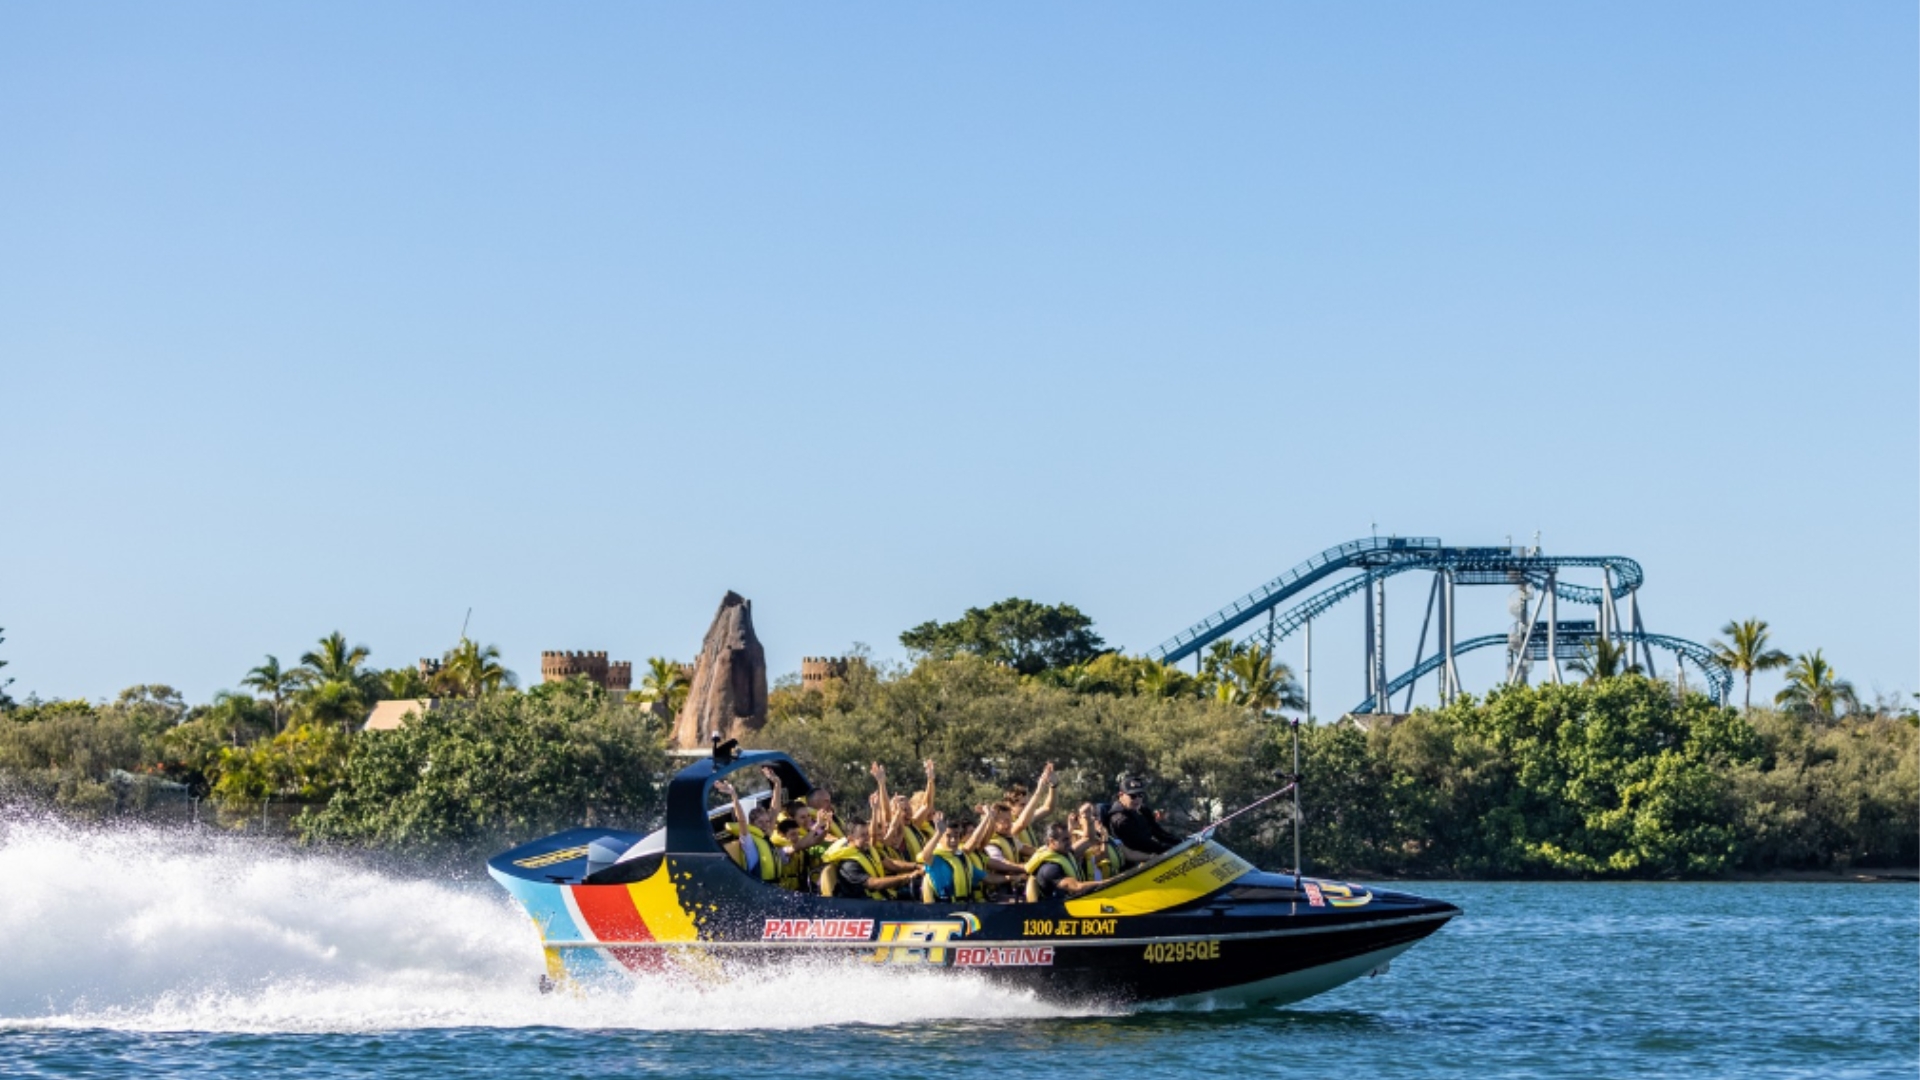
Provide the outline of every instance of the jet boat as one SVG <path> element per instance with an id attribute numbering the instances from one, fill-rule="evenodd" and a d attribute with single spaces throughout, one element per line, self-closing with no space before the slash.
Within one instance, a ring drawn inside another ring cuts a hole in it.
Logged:
<path id="1" fill-rule="evenodd" d="M 666 788 L 666 826 L 648 835 L 597 828 L 575 828 L 523 845 L 489 859 L 488 871 L 525 908 L 539 930 L 547 968 L 542 984 L 581 985 L 661 971 L 725 972 L 738 966 L 801 956 L 940 972 L 967 972 L 1032 990 L 1046 999 L 1119 1004 L 1292 1002 L 1385 969 L 1390 961 L 1460 913 L 1452 904 L 1381 889 L 1258 869 L 1204 832 L 1077 897 L 1025 903 L 945 903 L 839 898 L 790 892 L 743 873 L 722 849 L 731 805 L 714 805 L 713 783 L 735 773 L 756 778 L 769 766 L 790 794 L 804 796 L 812 787 L 792 759 L 778 752 L 717 753 L 678 770 Z"/>

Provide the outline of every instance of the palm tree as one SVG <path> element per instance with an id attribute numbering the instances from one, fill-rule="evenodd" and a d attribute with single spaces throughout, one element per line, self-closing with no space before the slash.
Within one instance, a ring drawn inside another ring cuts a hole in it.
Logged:
<path id="1" fill-rule="evenodd" d="M 1616 643 L 1603 638 L 1596 638 L 1584 651 L 1582 656 L 1568 662 L 1569 671 L 1585 676 L 1583 681 L 1590 684 L 1604 679 L 1626 674 L 1643 674 L 1644 670 L 1640 664 L 1627 662 L 1630 648 L 1625 642 Z"/>
<path id="2" fill-rule="evenodd" d="M 265 663 L 250 670 L 241 681 L 241 686 L 254 690 L 257 696 L 266 697 L 271 704 L 275 732 L 281 730 L 284 707 L 287 700 L 303 682 L 297 669 L 283 669 L 275 656 L 268 653 Z"/>
<path id="3" fill-rule="evenodd" d="M 1816 719 L 1831 720 L 1837 717 L 1842 709 L 1854 710 L 1859 707 L 1858 697 L 1851 683 L 1837 678 L 1833 669 L 1824 659 L 1821 649 L 1794 658 L 1786 672 L 1787 686 L 1775 696 L 1776 704 L 1797 712 L 1809 714 Z"/>
<path id="4" fill-rule="evenodd" d="M 494 645 L 483 646 L 463 636 L 459 644 L 444 656 L 437 680 L 453 694 L 476 699 L 517 683 L 515 675 L 499 663 L 500 652 Z"/>
<path id="5" fill-rule="evenodd" d="M 670 720 L 677 716 L 691 688 L 681 664 L 661 657 L 652 657 L 647 660 L 647 674 L 642 678 L 638 694 L 639 699 L 651 705 L 655 714 Z"/>
<path id="6" fill-rule="evenodd" d="M 342 634 L 337 630 L 320 641 L 318 649 L 302 654 L 301 659 L 302 668 L 298 669 L 302 682 L 308 685 L 330 682 L 343 682 L 359 687 L 363 684 L 364 676 L 361 667 L 371 653 L 364 645 L 348 646 Z"/>
<path id="7" fill-rule="evenodd" d="M 343 731 L 350 731 L 352 724 L 365 718 L 367 700 L 377 692 L 376 675 L 361 669 L 370 652 L 364 645 L 349 646 L 343 635 L 337 630 L 319 641 L 317 648 L 301 655 L 301 666 L 290 673 L 298 679 L 301 687 L 298 702 L 310 723 L 340 722 Z"/>
<path id="8" fill-rule="evenodd" d="M 1275 662 L 1270 651 L 1259 645 L 1248 645 L 1234 651 L 1227 661 L 1222 685 L 1231 687 L 1229 701 L 1267 714 L 1284 708 L 1303 709 L 1305 704 L 1291 671 L 1285 664 Z"/>
<path id="9" fill-rule="evenodd" d="M 1191 695 L 1199 689 L 1199 680 L 1173 665 L 1145 660 L 1134 690 L 1138 693 L 1152 698 L 1171 698 Z"/>
<path id="10" fill-rule="evenodd" d="M 1210 644 L 1201 656 L 1201 665 L 1200 678 L 1210 686 L 1225 680 L 1227 667 L 1233 657 L 1240 649 L 1228 640 L 1220 639 Z"/>
<path id="11" fill-rule="evenodd" d="M 1755 618 L 1737 622 L 1731 621 L 1720 631 L 1730 639 L 1731 644 L 1715 639 L 1709 643 L 1717 659 L 1729 669 L 1741 672 L 1745 681 L 1744 709 L 1751 712 L 1751 684 L 1754 673 L 1786 666 L 1789 662 L 1788 655 L 1777 649 L 1768 648 L 1768 622 Z"/>
<path id="12" fill-rule="evenodd" d="M 402 667 L 383 672 L 379 678 L 381 690 L 388 700 L 416 699 L 431 695 L 431 686 L 417 667 Z"/>
<path id="13" fill-rule="evenodd" d="M 301 694 L 299 704 L 307 723 L 318 725 L 338 723 L 343 732 L 350 732 L 354 724 L 364 721 L 367 714 L 366 697 L 358 684 L 340 680 L 330 680 L 311 684 Z"/>

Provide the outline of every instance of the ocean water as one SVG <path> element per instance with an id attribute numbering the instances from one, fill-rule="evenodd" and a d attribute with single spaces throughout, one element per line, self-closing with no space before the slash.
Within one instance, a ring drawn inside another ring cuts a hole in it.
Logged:
<path id="1" fill-rule="evenodd" d="M 1115 1076 L 1504 1077 L 1914 1077 L 1920 1069 L 1920 889 L 1912 885 L 1424 883 L 1414 890 L 1458 902 L 1468 913 L 1394 962 L 1391 972 L 1289 1007 L 1120 1013 L 1063 1007 L 965 979 L 801 968 L 714 987 L 659 980 L 588 998 L 534 992 L 539 959 L 531 924 L 490 884 L 371 870 L 341 859 L 202 834 L 136 829 L 90 832 L 20 819 L 0 824 L 0 1076 L 382 1076 L 511 1075 L 547 1078 L 616 1076 L 955 1077 L 1066 1070 Z"/>

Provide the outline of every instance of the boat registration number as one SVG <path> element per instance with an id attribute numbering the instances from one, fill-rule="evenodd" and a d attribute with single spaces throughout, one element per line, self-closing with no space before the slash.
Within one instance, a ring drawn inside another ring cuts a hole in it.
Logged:
<path id="1" fill-rule="evenodd" d="M 1164 942 L 1147 944 L 1143 958 L 1150 963 L 1168 963 L 1218 959 L 1220 955 L 1220 942 L 1216 940 L 1202 941 Z"/>

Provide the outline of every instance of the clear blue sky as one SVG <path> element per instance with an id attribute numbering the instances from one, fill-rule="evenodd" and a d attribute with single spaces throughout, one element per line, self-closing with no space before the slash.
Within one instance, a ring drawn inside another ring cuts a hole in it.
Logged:
<path id="1" fill-rule="evenodd" d="M 1014 594 L 1080 605 L 1112 642 L 1139 652 L 1317 550 L 1371 530 L 1490 544 L 1541 534 L 1549 553 L 1624 553 L 1643 561 L 1651 628 L 1705 641 L 1731 616 L 1764 616 L 1788 650 L 1818 647 L 1864 690 L 1920 689 L 1920 283 L 1915 9 L 1912 4 L 1333 5 L 39 4 L 0 7 L 0 506 L 0 653 L 17 695 L 104 697 L 133 682 L 169 681 L 197 700 L 338 627 L 388 666 L 448 648 L 464 618 L 527 679 L 544 647 L 690 656 L 724 589 L 749 595 L 776 673 L 859 640 L 894 655 L 902 628 Z M 1358 611 L 1316 634 L 1316 692 L 1323 715 L 1359 696 Z M 1411 657 L 1416 583 L 1394 598 L 1395 668 Z M 1501 630 L 1505 597 L 1486 590 L 1460 633 Z"/>

